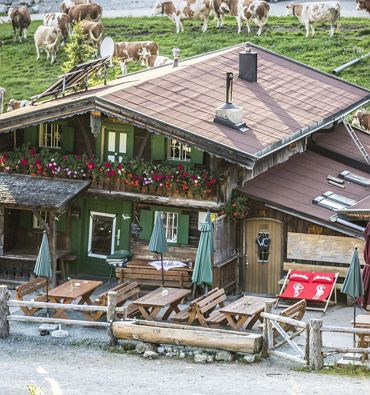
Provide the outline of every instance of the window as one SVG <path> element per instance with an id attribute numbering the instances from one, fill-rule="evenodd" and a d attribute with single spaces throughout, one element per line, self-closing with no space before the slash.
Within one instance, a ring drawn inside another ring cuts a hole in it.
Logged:
<path id="1" fill-rule="evenodd" d="M 43 229 L 43 226 L 41 222 L 38 217 L 34 214 L 33 215 L 33 228 L 36 229 Z M 44 221 L 44 222 L 48 224 L 49 222 L 49 213 L 47 212 L 40 212 L 40 215 Z"/>
<path id="2" fill-rule="evenodd" d="M 107 159 L 113 162 L 115 161 L 120 162 L 122 161 L 124 156 L 127 152 L 127 135 L 125 132 L 113 131 L 107 131 L 106 150 L 107 148 Z"/>
<path id="3" fill-rule="evenodd" d="M 114 239 L 116 223 L 116 216 L 113 214 L 108 214 L 96 212 L 90 212 L 89 238 L 88 243 L 88 255 L 93 257 L 104 258 L 114 252 Z"/>
<path id="4" fill-rule="evenodd" d="M 172 243 L 176 243 L 177 241 L 178 229 L 178 213 L 170 212 L 162 212 L 162 218 L 167 242 Z"/>
<path id="5" fill-rule="evenodd" d="M 39 134 L 39 147 L 52 148 L 61 148 L 62 138 L 62 133 L 61 126 L 56 124 L 42 124 L 40 125 Z"/>
<path id="6" fill-rule="evenodd" d="M 264 263 L 269 261 L 269 252 L 270 248 L 271 240 L 269 237 L 269 233 L 265 231 L 258 233 L 258 238 L 256 239 L 257 247 L 258 258 L 258 262 Z"/>
<path id="7" fill-rule="evenodd" d="M 169 139 L 168 146 L 168 160 L 187 161 L 191 161 L 191 147 L 175 139 Z"/>

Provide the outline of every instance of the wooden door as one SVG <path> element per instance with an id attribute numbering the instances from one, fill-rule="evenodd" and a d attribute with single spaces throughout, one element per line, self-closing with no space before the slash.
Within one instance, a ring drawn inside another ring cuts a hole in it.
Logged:
<path id="1" fill-rule="evenodd" d="M 247 263 L 244 278 L 244 288 L 246 292 L 270 295 L 276 295 L 279 290 L 278 282 L 281 276 L 282 258 L 282 226 L 281 222 L 273 219 L 259 218 L 246 221 L 246 243 Z"/>
<path id="2" fill-rule="evenodd" d="M 112 161 L 121 162 L 123 158 L 127 152 L 127 134 L 123 131 L 114 130 L 106 129 L 106 145 L 107 159 Z"/>

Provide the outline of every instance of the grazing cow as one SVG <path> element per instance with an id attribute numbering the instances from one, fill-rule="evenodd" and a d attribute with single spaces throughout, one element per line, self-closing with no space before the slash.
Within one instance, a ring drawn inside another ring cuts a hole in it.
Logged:
<path id="1" fill-rule="evenodd" d="M 150 55 L 148 59 L 148 66 L 151 67 L 156 67 L 173 62 L 173 60 L 168 57 L 157 55 Z"/>
<path id="2" fill-rule="evenodd" d="M 354 121 L 358 121 L 359 125 L 363 127 L 365 130 L 370 132 L 370 113 L 365 112 L 360 110 L 361 111 L 357 111 L 354 117 Z"/>
<path id="3" fill-rule="evenodd" d="M 71 27 L 69 20 L 68 15 L 64 13 L 49 13 L 47 14 L 46 14 L 43 20 L 43 24 L 44 26 L 53 27 L 59 28 L 61 31 L 63 36 L 64 42 L 68 39 L 68 36 L 72 34 Z"/>
<path id="4" fill-rule="evenodd" d="M 359 10 L 364 10 L 370 13 L 370 0 L 356 0 L 357 5 L 356 9 Z"/>
<path id="5" fill-rule="evenodd" d="M 68 14 L 70 8 L 74 6 L 74 5 L 85 4 L 90 4 L 93 2 L 90 0 L 64 0 L 60 5 L 60 10 L 63 14 L 64 13 Z"/>
<path id="6" fill-rule="evenodd" d="M 63 38 L 61 30 L 59 28 L 44 26 L 39 26 L 34 34 L 34 38 L 37 55 L 37 61 L 40 57 L 40 50 L 45 50 L 47 55 L 47 59 L 51 58 L 51 64 L 53 64 L 56 58 L 56 55 L 61 45 Z"/>
<path id="7" fill-rule="evenodd" d="M 87 20 L 83 20 L 80 22 L 83 29 L 83 34 L 87 36 L 86 42 L 93 44 L 97 49 L 97 56 L 101 55 L 100 54 L 100 50 L 101 44 L 103 38 L 104 28 L 103 24 L 100 22 L 95 22 Z"/>
<path id="8" fill-rule="evenodd" d="M 84 4 L 76 5 L 70 8 L 68 13 L 69 19 L 71 23 L 78 22 L 85 19 L 90 20 L 97 22 L 101 20 L 102 14 L 102 7 L 97 4 L 93 3 L 91 4 Z"/>
<path id="9" fill-rule="evenodd" d="M 299 3 L 295 3 L 291 2 L 287 7 L 288 11 L 288 16 L 295 16 L 305 25 L 306 33 L 306 37 L 310 36 L 309 35 L 310 28 L 311 26 L 312 36 L 314 36 L 315 32 L 313 24 L 315 22 L 329 22 L 331 26 L 329 34 L 329 37 L 332 37 L 336 27 L 338 30 L 338 21 L 340 17 L 341 8 L 340 7 L 340 3 L 337 1 L 329 1 L 327 2 L 317 2 Z"/>
<path id="10" fill-rule="evenodd" d="M 32 102 L 27 100 L 21 100 L 11 99 L 8 104 L 7 111 L 8 112 L 24 107 L 28 106 L 32 104 Z"/>
<path id="11" fill-rule="evenodd" d="M 17 33 L 17 28 L 19 31 L 19 41 L 22 42 L 22 35 L 26 40 L 27 36 L 27 29 L 31 23 L 31 19 L 29 11 L 26 5 L 18 8 L 9 8 L 8 13 L 9 21 L 11 21 L 14 33 L 14 41 L 16 41 Z"/>
<path id="12" fill-rule="evenodd" d="M 161 1 L 157 0 L 153 8 L 153 15 L 160 15 L 158 14 L 166 15 L 171 21 L 175 22 L 176 26 L 176 32 L 179 33 L 184 31 L 184 27 L 182 21 L 185 19 L 199 19 L 204 20 L 202 30 L 203 32 L 207 31 L 208 27 L 209 17 L 213 9 L 213 0 L 193 0 L 165 1 Z"/>
<path id="13" fill-rule="evenodd" d="M 152 55 L 159 55 L 159 48 L 158 44 L 152 41 L 145 41 L 143 42 L 116 42 L 113 56 L 117 58 L 120 64 L 121 70 L 123 75 L 127 74 L 127 63 L 134 61 L 141 61 L 142 65 L 149 67 L 149 57 Z"/>
<path id="14" fill-rule="evenodd" d="M 6 92 L 5 88 L 0 87 L 0 114 L 3 113 L 4 101 L 4 97 Z"/>

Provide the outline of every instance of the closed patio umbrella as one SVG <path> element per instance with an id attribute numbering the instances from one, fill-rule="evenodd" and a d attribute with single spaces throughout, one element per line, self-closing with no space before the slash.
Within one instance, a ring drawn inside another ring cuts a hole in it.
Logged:
<path id="1" fill-rule="evenodd" d="M 48 238 L 46 233 L 44 230 L 42 240 L 34 269 L 34 274 L 38 277 L 44 277 L 46 280 L 46 302 L 48 302 L 48 280 L 52 277 L 51 262 L 51 258 L 49 248 Z M 48 315 L 48 309 L 47 312 Z"/>
<path id="2" fill-rule="evenodd" d="M 361 297 L 364 293 L 362 280 L 361 273 L 361 269 L 357 247 L 356 247 L 353 253 L 351 262 L 347 273 L 342 287 L 341 292 L 346 294 L 354 298 L 354 326 L 356 322 L 356 298 Z M 354 343 L 355 341 L 355 334 L 354 336 Z"/>
<path id="3" fill-rule="evenodd" d="M 154 225 L 149 244 L 149 251 L 154 252 L 160 254 L 161 260 L 162 282 L 162 286 L 164 286 L 164 280 L 163 257 L 163 253 L 168 252 L 168 246 L 162 219 L 161 216 L 162 212 L 156 212 Z"/>
<path id="4" fill-rule="evenodd" d="M 362 306 L 366 311 L 367 308 L 369 304 L 370 306 L 370 222 L 369 222 L 364 231 L 365 244 L 364 251 L 364 256 L 365 264 L 362 275 L 363 284 L 364 290 L 364 294 L 361 302 Z"/>
<path id="5" fill-rule="evenodd" d="M 208 285 L 212 287 L 212 256 L 214 251 L 213 230 L 213 226 L 208 212 L 206 219 L 206 222 L 202 224 L 200 237 L 195 261 L 194 269 L 192 277 L 192 282 L 196 285 L 202 285 L 206 287 L 206 294 L 208 291 Z"/>

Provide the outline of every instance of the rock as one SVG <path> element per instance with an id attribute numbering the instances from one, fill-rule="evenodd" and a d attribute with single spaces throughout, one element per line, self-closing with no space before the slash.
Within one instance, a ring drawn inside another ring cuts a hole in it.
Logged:
<path id="1" fill-rule="evenodd" d="M 180 351 L 178 355 L 178 357 L 182 359 L 186 357 L 186 356 L 185 352 L 181 351 Z"/>
<path id="2" fill-rule="evenodd" d="M 167 351 L 166 356 L 171 358 L 173 357 L 176 357 L 177 355 L 177 353 L 175 352 L 168 352 Z"/>
<path id="3" fill-rule="evenodd" d="M 156 352 L 156 348 L 153 344 L 149 343 L 145 343 L 141 342 L 136 345 L 135 349 L 138 354 L 142 354 L 146 352 L 144 351 L 149 351 Z"/>
<path id="4" fill-rule="evenodd" d="M 165 352 L 165 348 L 162 346 L 161 346 L 157 348 L 157 352 L 160 354 L 164 354 Z"/>
<path id="5" fill-rule="evenodd" d="M 199 354 L 195 354 L 194 358 L 194 362 L 197 363 L 205 364 L 206 363 L 208 359 L 208 355 L 207 354 L 197 353 Z"/>
<path id="6" fill-rule="evenodd" d="M 159 354 L 158 353 L 153 351 L 148 350 L 144 352 L 143 357 L 145 359 L 157 359 L 159 358 Z"/>
<path id="7" fill-rule="evenodd" d="M 251 363 L 255 362 L 255 355 L 252 354 L 248 355 L 250 354 L 246 355 L 243 357 L 243 361 L 247 363 Z"/>
<path id="8" fill-rule="evenodd" d="M 215 358 L 216 361 L 226 362 L 230 362 L 234 360 L 234 356 L 231 352 L 227 351 L 220 351 L 216 353 Z"/>
<path id="9" fill-rule="evenodd" d="M 214 356 L 210 355 L 208 355 L 207 359 L 207 363 L 211 363 L 214 362 Z"/>

